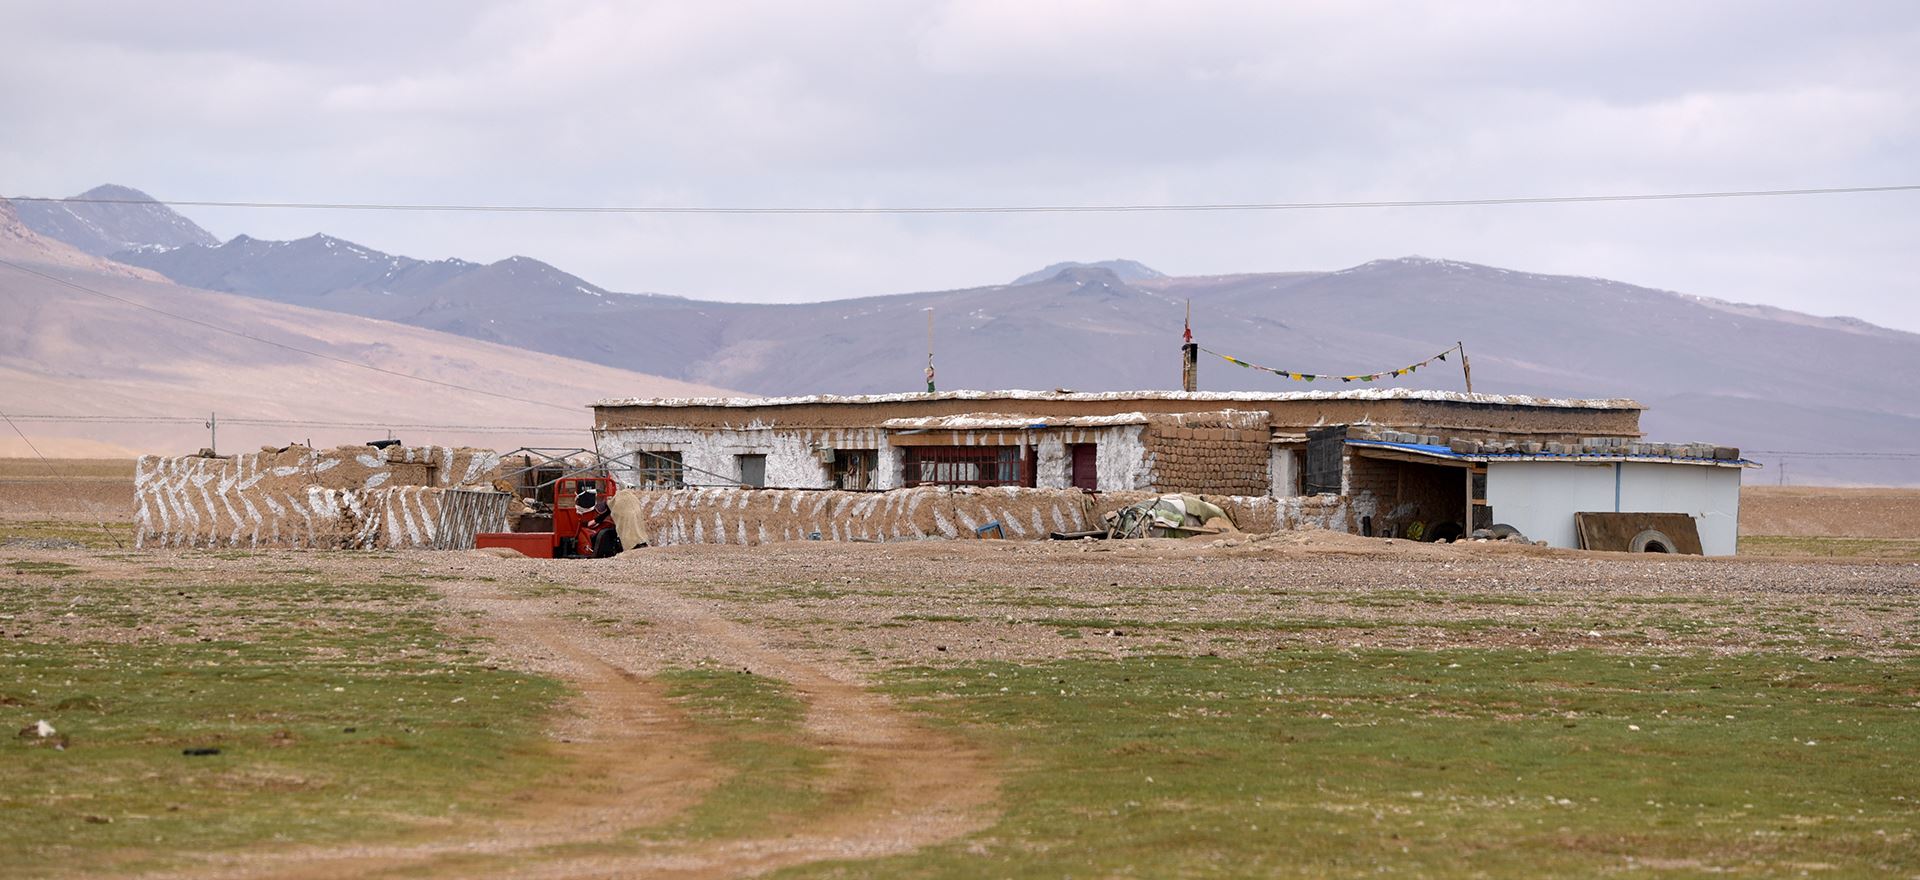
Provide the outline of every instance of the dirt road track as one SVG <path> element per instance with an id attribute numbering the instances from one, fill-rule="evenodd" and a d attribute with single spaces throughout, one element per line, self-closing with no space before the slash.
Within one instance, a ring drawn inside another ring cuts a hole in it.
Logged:
<path id="1" fill-rule="evenodd" d="M 531 667 L 567 679 L 581 692 L 572 716 L 556 731 L 558 755 L 573 764 L 566 783 L 521 794 L 504 820 L 456 820 L 398 843 L 226 854 L 169 876 L 307 878 L 403 876 L 569 878 L 633 876 L 703 878 L 751 876 L 811 861 L 869 858 L 901 853 L 970 833 L 989 824 L 998 783 L 985 755 L 950 736 L 930 730 L 863 687 L 850 669 L 776 645 L 765 632 L 726 620 L 699 602 L 638 585 L 600 584 L 650 621 L 647 642 L 608 638 L 589 624 L 565 617 L 578 598 L 527 599 L 504 595 L 492 584 L 457 582 L 440 586 L 453 608 L 481 612 L 480 625 L 503 649 Z M 806 704 L 805 741 L 829 756 L 823 808 L 764 837 L 688 842 L 622 843 L 623 832 L 658 825 L 690 806 L 726 775 L 706 757 L 707 744 L 645 673 L 661 664 L 648 645 L 662 640 L 787 683 Z M 545 851 L 560 844 L 608 844 L 558 853 Z"/>

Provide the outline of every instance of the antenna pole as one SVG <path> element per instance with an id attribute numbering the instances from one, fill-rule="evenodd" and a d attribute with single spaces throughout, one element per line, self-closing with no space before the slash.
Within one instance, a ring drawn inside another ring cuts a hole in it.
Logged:
<path id="1" fill-rule="evenodd" d="M 1463 373 L 1467 393 L 1471 396 L 1474 393 L 1472 383 L 1470 361 L 1465 351 L 1463 341 L 1456 341 L 1456 347 L 1460 354 Z"/>
<path id="2" fill-rule="evenodd" d="M 210 430 L 210 440 L 209 451 L 213 453 L 217 456 L 217 413 L 210 413 L 209 417 L 203 425 Z"/>

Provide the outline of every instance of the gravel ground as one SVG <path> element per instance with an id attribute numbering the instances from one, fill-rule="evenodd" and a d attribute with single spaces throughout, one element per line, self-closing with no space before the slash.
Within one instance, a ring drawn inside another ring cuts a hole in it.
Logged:
<path id="1" fill-rule="evenodd" d="M 8 559 L 71 562 L 89 571 L 69 582 L 78 595 L 89 577 L 163 573 L 170 584 L 274 578 L 308 582 L 423 576 L 442 583 L 468 582 L 511 594 L 560 599 L 565 611 L 634 641 L 641 659 L 667 666 L 702 659 L 711 651 L 672 627 L 648 626 L 665 597 L 690 601 L 725 618 L 771 630 L 791 649 L 892 664 L 1164 653 L 1233 655 L 1297 646 L 1387 648 L 1526 647 L 1634 652 L 1790 650 L 1809 654 L 1899 655 L 1920 645 L 1920 563 L 1680 557 L 1585 553 L 1493 543 L 1430 545 L 1316 532 L 1224 539 L 1052 542 L 789 543 L 753 548 L 703 545 L 640 549 L 608 561 L 501 558 L 488 551 L 369 554 L 284 551 L 250 554 L 167 551 L 97 557 L 18 546 L 4 549 Z M 171 612 L 206 636 L 218 635 L 219 611 L 184 598 Z M 7 637 L 27 637 L 61 621 L 0 620 Z M 140 633 L 101 632 L 101 638 L 161 637 L 171 620 Z"/>

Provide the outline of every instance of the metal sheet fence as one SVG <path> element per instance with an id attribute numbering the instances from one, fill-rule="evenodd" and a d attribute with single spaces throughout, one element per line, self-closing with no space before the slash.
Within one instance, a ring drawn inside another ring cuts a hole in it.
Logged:
<path id="1" fill-rule="evenodd" d="M 510 496 L 500 492 L 484 490 L 450 490 L 442 490 L 436 526 L 430 545 L 432 549 L 472 549 L 475 545 L 475 534 L 482 532 L 501 532 L 507 530 L 507 514 Z"/>

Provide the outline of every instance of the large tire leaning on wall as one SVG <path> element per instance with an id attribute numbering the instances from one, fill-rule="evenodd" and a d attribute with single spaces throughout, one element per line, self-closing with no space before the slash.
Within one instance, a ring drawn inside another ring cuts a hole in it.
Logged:
<path id="1" fill-rule="evenodd" d="M 1668 535 L 1657 529 L 1645 529 L 1634 536 L 1630 541 L 1628 547 L 1629 552 L 1640 553 L 1675 553 L 1675 543 Z"/>

